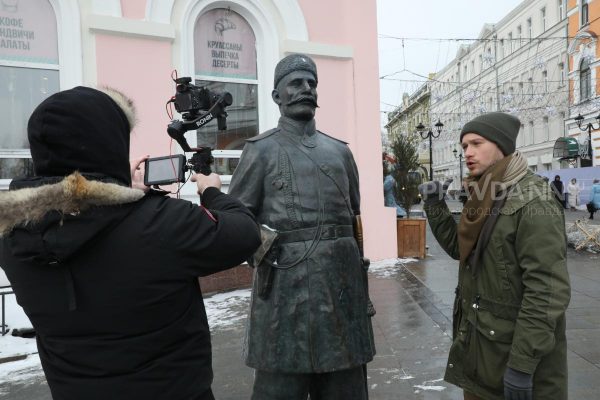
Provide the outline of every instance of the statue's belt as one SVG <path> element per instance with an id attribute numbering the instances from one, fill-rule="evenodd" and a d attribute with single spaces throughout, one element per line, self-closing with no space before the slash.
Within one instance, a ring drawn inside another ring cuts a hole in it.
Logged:
<path id="1" fill-rule="evenodd" d="M 318 227 L 299 229 L 288 231 L 280 231 L 278 235 L 278 244 L 305 241 L 310 241 L 314 239 L 327 240 L 332 240 L 344 237 L 354 237 L 352 225 L 323 225 L 321 228 L 321 233 L 319 237 L 315 237 Z"/>

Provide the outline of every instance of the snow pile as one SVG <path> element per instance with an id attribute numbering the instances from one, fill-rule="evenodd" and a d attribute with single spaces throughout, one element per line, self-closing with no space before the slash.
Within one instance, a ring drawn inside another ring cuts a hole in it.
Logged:
<path id="1" fill-rule="evenodd" d="M 379 261 L 371 263 L 368 272 L 375 277 L 384 278 L 392 277 L 396 275 L 402 265 L 405 264 L 418 261 L 418 259 L 410 258 L 393 258 Z"/>
<path id="2" fill-rule="evenodd" d="M 0 337 L 0 359 L 22 355 L 26 355 L 30 354 L 37 353 L 37 347 L 35 338 L 28 338 L 14 337 L 9 333 L 4 336 Z"/>
<path id="3" fill-rule="evenodd" d="M 12 329 L 17 328 L 28 328 L 32 326 L 29 320 L 21 307 L 17 304 L 15 294 L 5 295 L 5 321 L 8 331 L 5 336 L 0 336 L 0 359 L 22 355 L 37 353 L 37 347 L 35 338 L 24 338 L 12 336 Z M 3 289 L 4 292 L 9 291 L 8 289 Z"/>
<path id="4" fill-rule="evenodd" d="M 0 395 L 9 394 L 9 391 L 14 384 L 26 386 L 45 380 L 39 357 L 36 353 L 35 355 L 31 355 L 22 360 L 0 364 L 0 382 L 10 382 L 10 385 L 0 385 Z"/>
<path id="5" fill-rule="evenodd" d="M 441 382 L 444 380 L 442 379 L 435 379 L 437 380 L 426 381 L 421 385 L 413 385 L 414 388 L 416 388 L 415 393 L 420 393 L 420 391 L 436 391 L 440 392 L 446 389 L 446 387 L 445 386 L 437 385 L 431 385 L 431 383 Z"/>
<path id="6" fill-rule="evenodd" d="M 251 294 L 250 289 L 243 289 L 229 292 L 216 294 L 210 297 L 205 298 L 204 302 L 209 324 L 211 331 L 233 329 L 238 327 L 245 322 L 248 313 Z"/>
<path id="7" fill-rule="evenodd" d="M 577 250 L 586 250 L 595 253 L 600 253 L 600 227 L 591 225 L 585 220 L 579 220 L 574 223 L 567 225 L 566 232 L 568 245 L 573 247 Z"/>

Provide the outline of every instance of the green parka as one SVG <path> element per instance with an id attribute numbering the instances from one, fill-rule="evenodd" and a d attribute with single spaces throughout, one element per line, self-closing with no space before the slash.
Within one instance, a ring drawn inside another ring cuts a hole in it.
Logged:
<path id="1" fill-rule="evenodd" d="M 533 173 L 529 172 L 513 186 L 502 207 L 478 265 L 470 265 L 469 261 L 459 266 L 459 277 L 454 306 L 453 338 L 444 379 L 484 399 L 503 400 L 503 376 L 507 366 L 519 371 L 534 374 L 533 386 L 534 400 L 567 400 L 567 371 L 565 325 L 565 312 L 570 300 L 570 285 L 566 262 L 566 236 L 563 209 L 553 197 L 549 185 Z M 424 205 L 430 226 L 438 242 L 452 258 L 459 260 L 457 225 L 444 201 Z"/>

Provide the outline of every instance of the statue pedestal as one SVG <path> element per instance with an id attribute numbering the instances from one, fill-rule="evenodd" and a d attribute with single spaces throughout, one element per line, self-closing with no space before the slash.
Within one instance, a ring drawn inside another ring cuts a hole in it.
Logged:
<path id="1" fill-rule="evenodd" d="M 425 248 L 426 246 L 426 219 L 422 218 L 414 218 L 410 219 L 404 218 L 399 218 L 396 223 L 397 227 L 397 238 L 398 258 L 404 258 L 408 257 L 425 258 L 426 254 Z"/>

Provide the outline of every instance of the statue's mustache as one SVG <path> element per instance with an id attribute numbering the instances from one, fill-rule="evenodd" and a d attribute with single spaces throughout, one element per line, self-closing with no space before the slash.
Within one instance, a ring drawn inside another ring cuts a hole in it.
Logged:
<path id="1" fill-rule="evenodd" d="M 288 107 L 289 106 L 301 103 L 309 103 L 315 107 L 319 107 L 316 100 L 311 96 L 302 96 L 287 103 Z"/>

